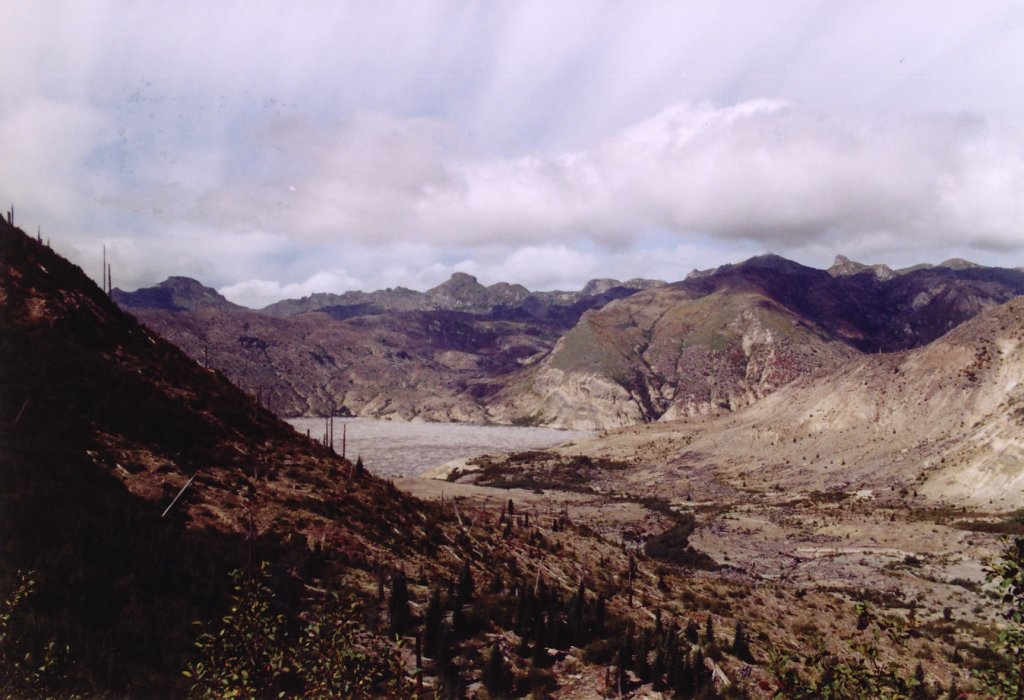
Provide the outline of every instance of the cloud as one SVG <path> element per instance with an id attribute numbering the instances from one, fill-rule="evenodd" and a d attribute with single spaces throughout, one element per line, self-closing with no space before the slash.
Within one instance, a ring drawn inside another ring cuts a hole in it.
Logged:
<path id="1" fill-rule="evenodd" d="M 813 109 L 784 100 L 756 100 L 729 106 L 679 103 L 584 150 L 499 158 L 471 154 L 453 139 L 453 127 L 438 121 L 362 113 L 330 131 L 304 123 L 273 124 L 270 139 L 253 147 L 274 150 L 282 164 L 280 177 L 272 166 L 263 182 L 210 190 L 197 201 L 194 214 L 205 226 L 283 231 L 297 242 L 347 240 L 370 246 L 405 240 L 457 248 L 493 244 L 535 246 L 557 240 L 566 244 L 588 241 L 610 249 L 630 246 L 654 230 L 686 237 L 699 233 L 722 240 L 747 239 L 776 249 L 885 233 L 993 248 L 1020 245 L 1024 206 L 1017 194 L 1024 185 L 1024 142 L 1018 132 L 1000 131 L 978 117 L 937 115 L 858 120 Z"/>
<path id="2" fill-rule="evenodd" d="M 298 283 L 283 284 L 273 280 L 250 279 L 222 287 L 219 291 L 229 300 L 254 308 L 261 308 L 281 299 L 300 298 L 314 293 L 335 290 L 358 289 L 361 283 L 342 269 L 333 269 L 319 272 Z"/>
<path id="3" fill-rule="evenodd" d="M 302 285 L 323 270 L 345 270 L 364 286 L 432 286 L 458 268 L 486 278 L 519 275 L 532 286 L 566 285 L 590 275 L 623 277 L 698 267 L 769 249 L 823 265 L 839 250 L 880 261 L 938 259 L 954 254 L 997 261 L 1024 251 L 1024 133 L 1019 129 L 1024 103 L 1013 68 L 1024 60 L 1024 14 L 1013 0 L 944 8 L 940 16 L 928 2 L 828 4 L 791 0 L 773 3 L 597 2 L 586 0 L 469 3 L 441 0 L 401 6 L 259 0 L 243 5 L 184 0 L 174 3 L 41 0 L 0 6 L 5 91 L 0 98 L 0 195 L 14 202 L 23 222 L 63 241 L 85 269 L 95 269 L 103 241 L 111 245 L 123 285 L 152 284 L 168 274 L 190 274 L 210 284 Z"/>
<path id="4" fill-rule="evenodd" d="M 89 169 L 88 158 L 95 148 L 111 137 L 108 121 L 103 113 L 93 108 L 35 95 L 10 109 L 0 109 L 0 148 L 5 164 L 0 170 L 0 191 L 27 210 L 45 211 L 55 218 L 69 218 L 86 212 L 89 197 L 104 186 L 106 174 Z"/>

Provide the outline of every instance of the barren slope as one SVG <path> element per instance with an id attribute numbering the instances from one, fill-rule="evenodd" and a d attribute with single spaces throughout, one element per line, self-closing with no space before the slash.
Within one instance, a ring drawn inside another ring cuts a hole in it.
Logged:
<path id="1" fill-rule="evenodd" d="M 801 379 L 735 415 L 619 431 L 580 449 L 613 456 L 645 453 L 649 468 L 633 478 L 679 494 L 694 490 L 694 474 L 703 474 L 705 489 L 779 491 L 789 494 L 824 490 L 890 492 L 906 489 L 938 501 L 983 507 L 1018 508 L 1024 504 L 1024 301 L 1020 298 L 984 313 L 923 348 L 898 353 L 867 355 L 825 377 Z M 669 474 L 686 475 L 681 479 L 664 478 Z"/>
<path id="2" fill-rule="evenodd" d="M 371 559 L 400 556 L 422 544 L 421 518 L 431 510 L 368 475 L 353 475 L 350 464 L 301 436 L 214 371 L 204 369 L 122 311 L 71 263 L 4 222 L 0 227 L 0 481 L 0 588 L 9 591 L 16 570 L 32 571 L 38 584 L 28 625 L 33 639 L 55 638 L 71 648 L 75 663 L 65 685 L 91 696 L 110 693 L 147 696 L 182 695 L 180 671 L 191 646 L 192 621 L 213 617 L 224 603 L 228 570 L 264 558 L 275 561 L 275 574 L 286 581 L 302 567 L 344 563 L 367 568 Z M 301 593 L 292 580 L 285 603 L 295 606 Z M 313 554 L 315 546 L 328 547 L 327 557 Z M 167 506 L 192 481 L 171 509 Z"/>

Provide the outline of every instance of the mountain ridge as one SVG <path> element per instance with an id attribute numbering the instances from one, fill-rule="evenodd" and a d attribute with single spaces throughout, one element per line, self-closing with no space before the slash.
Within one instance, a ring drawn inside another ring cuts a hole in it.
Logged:
<path id="1" fill-rule="evenodd" d="M 604 428 L 742 408 L 755 402 L 795 378 L 829 373 L 863 353 L 890 352 L 926 345 L 977 314 L 1024 293 L 1024 274 L 1016 270 L 970 266 L 925 268 L 889 277 L 864 269 L 848 275 L 807 267 L 774 255 L 764 255 L 636 294 L 584 315 L 539 364 L 510 383 L 498 395 L 491 413 L 501 419 L 576 429 Z"/>
<path id="2" fill-rule="evenodd" d="M 445 281 L 423 292 L 400 287 L 370 292 L 350 291 L 341 294 L 319 293 L 296 299 L 285 299 L 261 308 L 261 312 L 277 316 L 288 316 L 319 310 L 326 307 L 361 307 L 367 312 L 429 310 L 448 310 L 484 314 L 504 309 L 571 306 L 585 298 L 599 296 L 617 288 L 639 290 L 664 284 L 664 281 L 636 278 L 622 282 L 612 279 L 597 279 L 589 281 L 577 292 L 551 291 L 531 291 L 519 283 L 500 282 L 487 286 L 481 284 L 475 276 L 462 272 L 455 272 Z"/>
<path id="3" fill-rule="evenodd" d="M 1024 293 L 1023 271 L 955 263 L 888 272 L 840 257 L 830 270 L 819 270 L 769 253 L 667 284 L 644 280 L 595 279 L 579 292 L 530 292 L 523 286 L 500 283 L 486 287 L 471 275 L 459 273 L 425 293 L 402 289 L 306 297 L 293 313 L 267 313 L 220 304 L 130 309 L 197 359 L 209 360 L 251 391 L 261 390 L 275 410 L 285 415 L 320 415 L 335 410 L 358 415 L 428 420 L 515 423 L 594 429 L 738 409 L 758 401 L 797 377 L 827 373 L 862 353 L 891 352 L 927 344 L 982 311 Z"/>

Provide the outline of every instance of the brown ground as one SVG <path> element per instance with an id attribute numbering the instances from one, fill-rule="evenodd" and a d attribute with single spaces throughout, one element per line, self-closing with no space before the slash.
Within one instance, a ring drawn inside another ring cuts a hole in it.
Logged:
<path id="1" fill-rule="evenodd" d="M 652 620 L 655 607 L 682 621 L 703 621 L 708 612 L 713 613 L 726 646 L 734 620 L 743 620 L 752 634 L 759 663 L 749 667 L 726 654 L 721 665 L 727 677 L 757 698 L 769 696 L 776 686 L 766 663 L 773 647 L 805 663 L 796 665 L 798 672 L 814 678 L 811 650 L 821 645 L 840 658 L 859 658 L 855 649 L 879 631 L 884 657 L 910 670 L 919 659 L 930 682 L 947 688 L 954 679 L 962 689 L 970 686 L 971 647 L 983 650 L 992 633 L 999 606 L 983 588 L 982 560 L 996 551 L 999 536 L 953 528 L 949 512 L 915 507 L 915 499 L 801 495 L 755 494 L 734 489 L 726 500 L 719 498 L 723 489 L 707 485 L 691 499 L 671 497 L 672 506 L 696 513 L 701 524 L 690 541 L 725 567 L 715 573 L 681 569 L 643 558 L 634 611 L 639 620 Z M 480 507 L 496 517 L 503 503 L 512 498 L 518 508 L 538 515 L 568 510 L 572 521 L 595 528 L 620 559 L 635 537 L 646 537 L 669 527 L 671 519 L 640 503 L 606 496 L 550 490 L 504 489 L 427 479 L 406 479 L 397 483 L 400 488 L 425 499 L 459 499 L 464 512 Z M 603 679 L 594 668 L 576 669 L 572 659 L 565 661 L 559 697 L 592 697 L 603 689 Z M 584 548 L 573 551 L 583 569 L 598 565 L 592 560 L 613 556 L 591 540 L 576 539 Z M 866 601 L 885 624 L 860 633 L 856 629 L 855 601 Z M 645 686 L 635 697 L 658 697 Z M 892 622 L 899 634 L 881 631 Z M 716 491 L 715 502 L 700 499 Z M 659 573 L 667 583 L 659 590 Z"/>

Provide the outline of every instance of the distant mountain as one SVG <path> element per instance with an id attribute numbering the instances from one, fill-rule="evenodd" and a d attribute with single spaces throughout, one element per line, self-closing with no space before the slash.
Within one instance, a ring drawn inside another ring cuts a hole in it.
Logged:
<path id="1" fill-rule="evenodd" d="M 892 352 L 926 345 L 982 311 L 1024 294 L 1024 271 L 986 267 L 957 261 L 895 272 L 884 266 L 859 264 L 840 255 L 828 271 L 810 268 L 772 254 L 690 275 L 682 282 L 592 280 L 579 292 L 531 292 L 516 284 L 483 285 L 470 275 L 459 273 L 426 293 L 403 289 L 322 295 L 281 302 L 258 313 L 221 302 L 199 283 L 171 285 L 135 292 L 133 299 L 162 299 L 174 290 L 170 303 L 126 307 L 193 357 L 223 371 L 241 386 L 263 394 L 271 407 L 282 415 L 318 415 L 334 410 L 407 419 L 515 422 L 579 428 L 607 427 L 738 409 L 763 398 L 796 378 L 828 373 L 862 353 Z"/>
<path id="2" fill-rule="evenodd" d="M 112 292 L 113 299 L 121 306 L 127 308 L 137 308 L 160 309 L 176 311 L 192 311 L 203 308 L 241 308 L 229 301 L 214 289 L 203 285 L 196 280 L 186 277 L 175 276 L 167 279 L 154 287 L 141 289 L 134 292 L 126 292 L 116 288 Z"/>
<path id="3" fill-rule="evenodd" d="M 449 280 L 427 291 L 424 296 L 428 306 L 438 309 L 466 311 L 485 313 L 489 312 L 499 305 L 515 306 L 530 294 L 529 290 L 518 284 L 499 283 L 488 287 L 481 285 L 474 276 L 458 272 L 453 274 Z"/>
<path id="4" fill-rule="evenodd" d="M 824 327 L 807 309 L 793 310 L 755 283 L 764 274 L 776 282 L 779 274 L 797 277 L 801 290 L 810 286 L 809 280 L 829 275 L 776 257 L 762 257 L 740 266 L 728 266 L 711 275 L 648 290 L 584 315 L 540 365 L 523 374 L 496 398 L 491 412 L 500 419 L 582 429 L 603 428 L 740 408 L 806 373 L 827 371 L 850 361 L 858 352 L 837 336 L 844 329 L 856 333 L 838 318 L 832 329 Z"/>
<path id="5" fill-rule="evenodd" d="M 820 271 L 769 254 L 634 295 L 587 314 L 559 342 L 550 355 L 505 387 L 490 404 L 494 419 L 577 428 L 608 427 L 739 408 L 751 404 L 798 377 L 818 375 L 840 368 L 861 352 L 888 352 L 925 345 L 982 311 L 1024 293 L 1024 273 L 996 268 L 938 266 L 893 276 L 840 259 L 840 270 Z"/>
<path id="6" fill-rule="evenodd" d="M 584 312 L 658 282 L 637 279 L 623 284 L 611 279 L 591 284 L 587 292 L 529 292 L 523 286 L 501 283 L 485 287 L 470 275 L 456 273 L 450 280 L 424 293 L 401 289 L 309 297 L 258 312 L 229 304 L 194 304 L 190 310 L 180 298 L 176 304 L 164 303 L 168 283 L 114 299 L 129 299 L 127 309 L 197 360 L 220 370 L 245 389 L 260 393 L 266 403 L 281 415 L 323 415 L 332 411 L 407 419 L 486 421 L 486 399 L 500 389 L 517 371 L 542 357 Z M 190 288 L 207 289 L 196 283 Z"/>
<path id="7" fill-rule="evenodd" d="M 400 287 L 372 292 L 352 291 L 341 294 L 320 293 L 298 299 L 283 300 L 265 307 L 261 312 L 280 317 L 290 316 L 328 308 L 333 309 L 332 315 L 346 317 L 394 311 L 458 311 L 476 314 L 500 313 L 506 316 L 523 315 L 541 318 L 560 315 L 563 310 L 590 298 L 610 295 L 617 296 L 663 284 L 660 280 L 633 279 L 626 282 L 611 279 L 591 280 L 579 292 L 532 292 L 521 285 L 502 282 L 487 286 L 480 284 L 475 276 L 456 271 L 448 280 L 422 293 Z"/>

